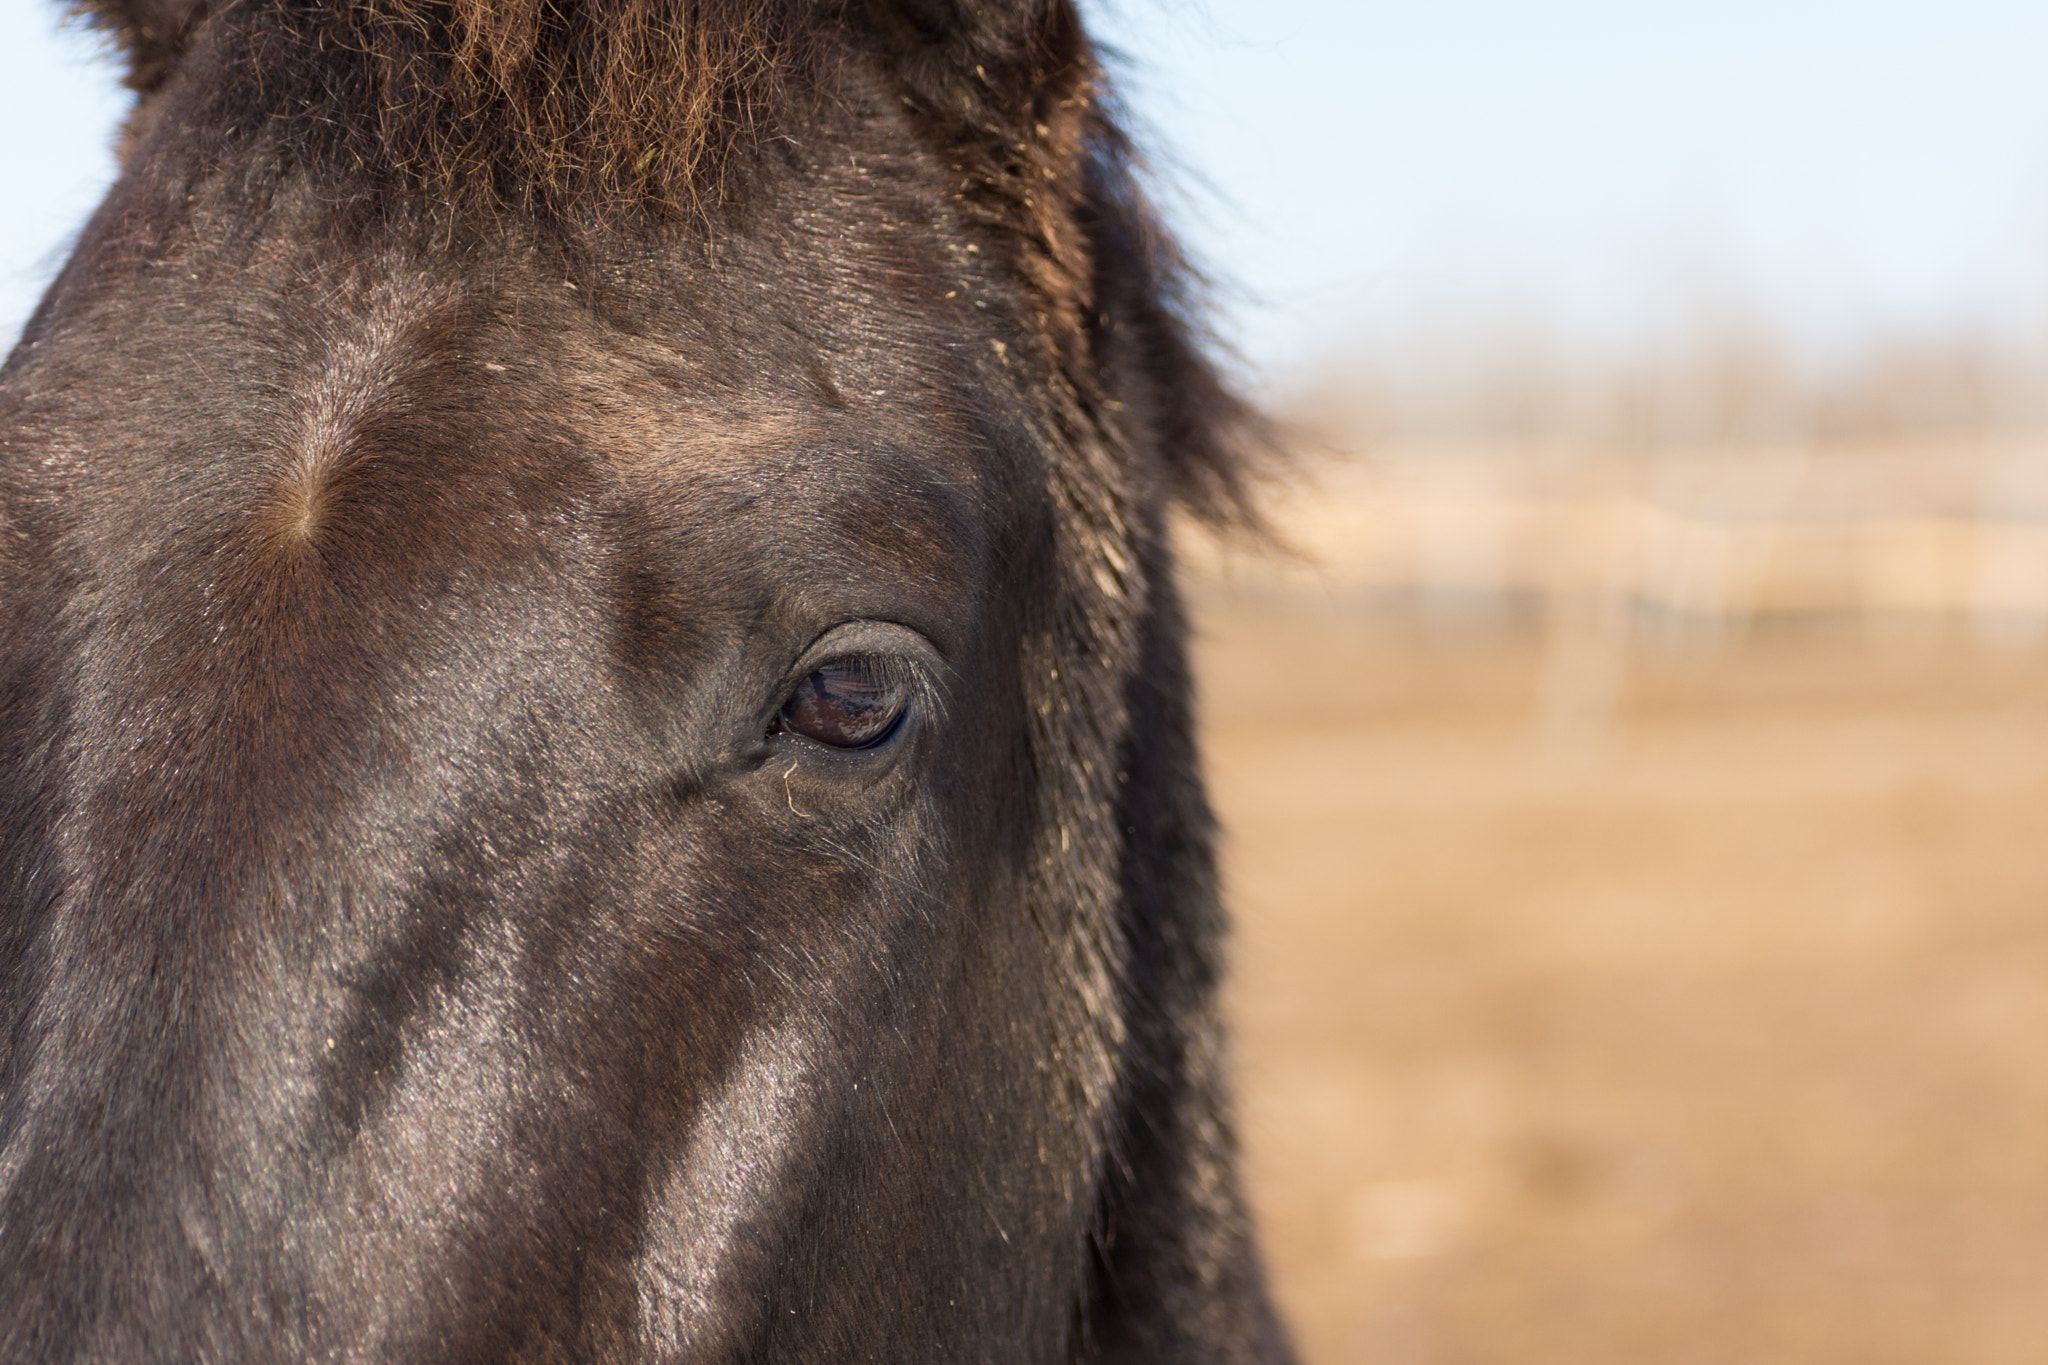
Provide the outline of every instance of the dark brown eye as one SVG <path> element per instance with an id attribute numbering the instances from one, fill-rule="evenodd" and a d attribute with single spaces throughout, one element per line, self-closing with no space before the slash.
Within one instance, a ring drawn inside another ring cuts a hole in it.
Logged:
<path id="1" fill-rule="evenodd" d="M 838 749 L 862 749 L 878 744 L 893 734 L 909 704 L 909 685 L 873 660 L 855 658 L 832 662 L 813 672 L 797 687 L 777 717 L 777 730 L 798 734 L 822 744 Z"/>

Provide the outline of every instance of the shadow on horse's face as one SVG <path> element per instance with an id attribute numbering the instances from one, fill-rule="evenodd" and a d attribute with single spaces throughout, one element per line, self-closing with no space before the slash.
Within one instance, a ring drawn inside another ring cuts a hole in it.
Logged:
<path id="1" fill-rule="evenodd" d="M 462 224 L 430 212 L 367 210 L 317 175 L 139 154 L 8 367 L 0 454 L 0 1357 L 56 1359 L 1067 1359 L 1107 1342 L 1240 1360 L 1274 1350 L 1230 1177 L 1211 1033 L 1206 825 L 1187 752 L 1177 633 L 1158 535 L 1164 475 L 1086 465 L 1072 435 L 1078 408 L 1171 405 L 1110 340 L 1089 363 L 1109 389 L 1076 399 L 1024 283 L 949 215 L 947 182 L 898 114 L 823 110 L 802 140 L 751 163 L 743 204 L 711 230 L 641 218 L 564 234 L 512 216 Z"/>

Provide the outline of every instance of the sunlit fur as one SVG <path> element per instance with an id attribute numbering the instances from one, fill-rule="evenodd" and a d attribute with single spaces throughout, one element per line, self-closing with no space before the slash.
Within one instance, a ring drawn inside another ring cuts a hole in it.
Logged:
<path id="1" fill-rule="evenodd" d="M 1138 192 L 1096 61 L 1070 4 L 921 0 L 825 5 L 676 0 L 96 0 L 86 12 L 125 47 L 138 96 L 117 184 L 0 375 L 0 1360 L 1280 1360 L 1237 1184 L 1215 999 L 1220 922 L 1165 522 L 1175 501 L 1217 521 L 1246 520 L 1247 420 L 1190 333 L 1188 274 Z M 788 691 L 836 648 L 905 670 L 917 702 L 886 745 L 836 754 L 773 726 Z"/>

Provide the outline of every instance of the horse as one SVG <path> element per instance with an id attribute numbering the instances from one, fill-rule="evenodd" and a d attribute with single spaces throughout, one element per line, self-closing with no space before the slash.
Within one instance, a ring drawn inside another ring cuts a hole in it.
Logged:
<path id="1" fill-rule="evenodd" d="M 120 173 L 0 372 L 0 1361 L 1284 1361 L 1238 1177 L 1217 993 L 1222 923 L 1167 523 L 1178 507 L 1227 525 L 1255 517 L 1256 420 L 1212 358 L 1193 274 L 1154 211 L 1096 50 L 1067 0 L 77 0 L 124 60 L 136 103 L 119 139 Z"/>

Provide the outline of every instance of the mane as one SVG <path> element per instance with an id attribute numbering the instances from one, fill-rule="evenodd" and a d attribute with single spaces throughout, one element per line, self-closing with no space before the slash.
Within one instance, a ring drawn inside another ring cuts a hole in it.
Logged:
<path id="1" fill-rule="evenodd" d="M 586 0 L 572 9 L 546 0 L 374 0 L 360 8 L 369 55 L 377 73 L 387 145 L 430 180 L 457 183 L 485 179 L 493 167 L 510 167 L 517 180 L 555 193 L 579 184 L 605 194 L 670 203 L 693 198 L 707 164 L 754 126 L 760 110 L 795 55 L 796 26 L 782 6 L 738 0 Z"/>
<path id="2" fill-rule="evenodd" d="M 817 29 L 816 7 L 775 0 L 211 0 L 73 0 L 88 22 L 113 36 L 131 58 L 128 83 L 146 97 L 175 80 L 183 53 L 231 42 L 240 55 L 214 95 L 225 115 L 284 115 L 302 146 L 325 139 L 357 166 L 398 172 L 441 196 L 547 214 L 631 205 L 686 209 L 700 204 L 731 151 L 759 126 L 806 56 L 805 36 Z"/>

